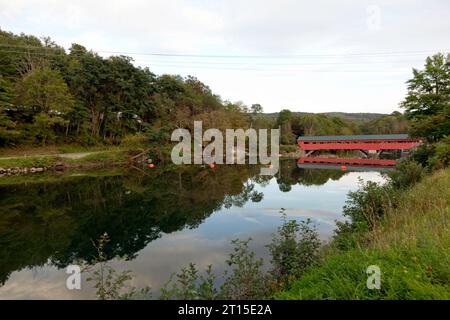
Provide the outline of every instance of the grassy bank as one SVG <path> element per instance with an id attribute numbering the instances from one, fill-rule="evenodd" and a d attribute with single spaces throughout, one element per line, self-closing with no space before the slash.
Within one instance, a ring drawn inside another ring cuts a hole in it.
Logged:
<path id="1" fill-rule="evenodd" d="M 15 156 L 0 158 L 0 168 L 31 168 L 33 167 L 38 168 L 50 168 L 58 164 L 67 167 L 80 167 L 84 165 L 103 163 L 108 164 L 112 164 L 124 162 L 128 159 L 128 150 L 124 149 L 111 149 L 113 150 L 99 151 L 93 151 L 76 153 L 48 155 L 26 156 Z"/>
<path id="2" fill-rule="evenodd" d="M 276 299 L 450 299 L 450 169 L 437 171 L 409 189 L 401 192 L 396 197 L 395 204 L 386 206 L 383 216 L 370 230 L 354 235 L 354 245 L 342 250 L 336 242 L 329 245 L 324 251 L 322 261 L 309 269 L 300 280 L 291 283 L 290 288 L 275 295 Z M 378 265 L 381 270 L 381 289 L 368 290 L 366 285 L 367 277 L 366 270 L 369 265 Z"/>

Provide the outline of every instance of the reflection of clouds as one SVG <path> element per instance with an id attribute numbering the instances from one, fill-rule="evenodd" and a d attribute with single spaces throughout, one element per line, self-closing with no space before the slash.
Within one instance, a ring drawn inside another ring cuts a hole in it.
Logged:
<path id="1" fill-rule="evenodd" d="M 85 280 L 82 276 L 82 290 L 68 290 L 66 287 L 66 280 L 68 275 L 65 273 L 65 269 L 58 269 L 54 266 L 46 265 L 46 266 L 37 268 L 21 270 L 12 274 L 4 286 L 0 288 L 0 299 L 78 299 L 93 298 L 95 295 L 94 291 L 86 284 Z"/>
<path id="2" fill-rule="evenodd" d="M 249 216 L 243 218 L 244 220 L 254 224 L 261 225 L 262 227 L 263 223 L 257 219 L 253 217 L 247 217 Z"/>

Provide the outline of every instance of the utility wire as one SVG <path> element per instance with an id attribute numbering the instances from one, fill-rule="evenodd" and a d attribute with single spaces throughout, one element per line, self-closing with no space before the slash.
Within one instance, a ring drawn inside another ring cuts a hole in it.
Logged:
<path id="1" fill-rule="evenodd" d="M 100 50 L 96 50 L 96 52 L 103 53 L 107 53 L 125 55 L 138 55 L 151 56 L 174 57 L 208 58 L 238 58 L 245 59 L 243 58 L 262 59 L 287 59 L 306 58 L 329 57 L 353 57 L 358 56 L 362 57 L 383 56 L 394 56 L 417 55 L 428 53 L 441 52 L 446 52 L 449 50 L 424 50 L 402 51 L 372 52 L 357 52 L 329 54 L 289 54 L 267 55 L 225 55 L 203 54 L 172 53 L 142 52 L 112 51 Z M 26 45 L 0 44 L 3 47 L 18 48 L 33 49 L 56 50 L 66 49 L 59 47 L 54 48 L 52 47 L 43 47 Z"/>
<path id="2" fill-rule="evenodd" d="M 405 63 L 418 62 L 423 61 L 422 59 L 406 60 L 393 60 L 381 61 L 359 62 L 315 62 L 317 63 L 309 62 L 300 62 L 278 63 L 256 62 L 240 62 L 218 61 L 187 61 L 171 60 L 169 61 L 136 59 L 135 61 L 154 63 L 164 62 L 175 63 L 199 65 L 205 64 L 206 65 L 213 65 L 217 64 L 222 65 L 256 65 L 279 66 L 287 66 L 300 65 L 304 66 L 317 65 L 359 65 L 363 64 L 365 65 L 375 63 L 387 64 L 396 63 Z M 7 53 L 14 53 L 27 55 L 56 56 L 63 56 L 67 54 L 63 52 L 31 52 L 27 51 L 7 50 L 0 48 L 0 52 Z"/>

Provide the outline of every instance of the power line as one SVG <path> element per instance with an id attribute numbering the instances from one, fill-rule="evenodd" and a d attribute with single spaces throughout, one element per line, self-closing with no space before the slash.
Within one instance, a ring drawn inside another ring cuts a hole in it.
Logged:
<path id="1" fill-rule="evenodd" d="M 363 64 L 365 65 L 375 63 L 385 64 L 400 63 L 404 63 L 419 62 L 423 61 L 422 59 L 406 60 L 395 60 L 381 61 L 359 62 L 302 62 L 277 63 L 257 62 L 239 62 L 217 61 L 181 61 L 173 60 L 169 61 L 137 59 L 133 61 L 136 61 L 152 63 L 170 62 L 168 63 L 182 64 L 205 65 L 253 65 L 276 66 L 291 66 L 300 65 L 304 66 L 319 65 L 359 65 Z M 66 54 L 63 52 L 34 52 L 11 50 L 5 50 L 0 47 L 0 52 L 7 53 L 14 53 L 28 55 L 55 56 L 59 56 Z"/>
<path id="2" fill-rule="evenodd" d="M 291 59 L 306 58 L 329 57 L 362 57 L 385 56 L 394 56 L 417 55 L 438 52 L 446 52 L 450 50 L 423 50 L 401 51 L 371 52 L 357 52 L 339 53 L 323 54 L 319 53 L 315 54 L 288 54 L 266 55 L 226 55 L 204 54 L 174 53 L 144 52 L 111 51 L 103 50 L 95 50 L 99 53 L 106 53 L 124 55 L 138 55 L 150 56 L 173 57 L 209 58 L 239 58 L 243 59 L 247 58 L 258 59 Z M 43 47 L 27 45 L 22 45 L 0 44 L 0 46 L 6 47 L 30 49 L 59 50 L 65 49 L 61 47 L 56 48 L 50 47 Z"/>
<path id="3" fill-rule="evenodd" d="M 329 65 L 330 66 L 342 66 L 346 67 L 354 65 L 383 64 L 395 64 L 416 62 L 423 61 L 422 59 L 410 60 L 370 61 L 362 62 L 358 61 L 344 62 L 297 62 L 281 63 L 275 63 L 261 62 L 261 60 L 248 62 L 236 61 L 182 61 L 170 59 L 165 61 L 157 60 L 132 59 L 139 64 L 149 64 L 150 67 L 164 67 L 173 68 L 218 70 L 233 71 L 285 72 L 296 73 L 366 73 L 389 72 L 407 72 L 407 70 L 386 69 L 380 70 L 365 70 L 355 69 L 351 70 L 333 69 L 300 69 L 292 67 L 301 66 L 308 67 Z M 63 56 L 67 53 L 59 48 L 53 48 L 34 46 L 24 46 L 0 44 L 0 53 L 10 53 L 39 56 L 45 57 L 48 56 Z M 39 49 L 44 51 L 20 51 L 19 48 L 36 50 Z M 373 56 L 372 59 L 383 58 L 379 56 Z M 16 48 L 16 50 L 9 50 L 8 46 L 12 48 Z M 390 58 L 397 58 L 395 55 Z M 271 68 L 273 67 L 282 67 L 280 68 Z"/>

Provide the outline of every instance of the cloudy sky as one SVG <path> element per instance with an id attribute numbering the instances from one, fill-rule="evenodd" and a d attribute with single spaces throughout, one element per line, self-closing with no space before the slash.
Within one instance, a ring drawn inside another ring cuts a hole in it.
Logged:
<path id="1" fill-rule="evenodd" d="M 235 0 L 212 1 L 198 0 L 184 1 L 180 0 L 74 1 L 44 0 L 0 0 L 0 29 L 49 37 L 67 49 L 73 43 L 80 43 L 104 56 L 121 53 L 134 57 L 136 65 L 149 67 L 156 74 L 166 73 L 195 76 L 210 86 L 214 92 L 231 101 L 242 101 L 247 104 L 260 103 L 268 113 L 285 108 L 297 111 L 321 112 L 330 111 L 365 112 L 390 112 L 396 110 L 406 91 L 405 81 L 411 77 L 411 67 L 421 68 L 425 56 L 438 51 L 448 52 L 450 48 L 450 0 L 396 0 L 385 1 L 345 0 L 341 1 Z"/>

